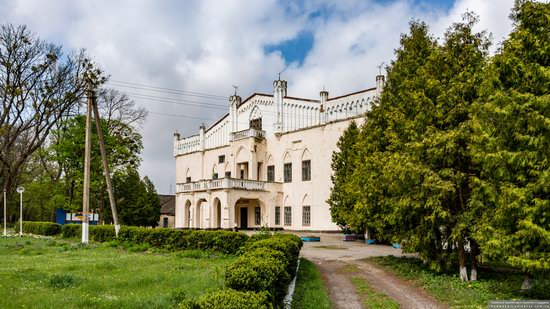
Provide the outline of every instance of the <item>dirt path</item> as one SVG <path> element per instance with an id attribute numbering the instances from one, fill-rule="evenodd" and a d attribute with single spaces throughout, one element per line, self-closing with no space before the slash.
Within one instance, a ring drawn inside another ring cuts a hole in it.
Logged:
<path id="1" fill-rule="evenodd" d="M 350 278 L 359 276 L 365 279 L 373 289 L 385 294 L 400 304 L 400 308 L 447 308 L 447 306 L 439 302 L 423 290 L 412 283 L 404 280 L 367 261 L 361 260 L 367 257 L 392 255 L 399 256 L 403 255 L 400 250 L 380 245 L 368 246 L 363 243 L 343 243 L 338 236 L 327 235 L 322 237 L 322 243 L 305 243 L 301 255 L 314 263 L 318 268 L 328 289 L 335 308 L 364 308 Z M 350 273 L 348 265 L 354 265 L 356 270 Z"/>
<path id="2" fill-rule="evenodd" d="M 325 286 L 329 287 L 329 293 L 333 304 L 338 308 L 361 309 L 362 307 L 358 296 L 355 291 L 355 288 L 346 274 L 342 273 L 342 268 L 347 264 L 340 261 L 319 261 L 311 260 L 315 263 L 321 274 L 325 283 Z"/>
<path id="3" fill-rule="evenodd" d="M 448 308 L 436 300 L 430 295 L 410 282 L 403 280 L 375 265 L 369 262 L 361 261 L 350 261 L 349 263 L 358 267 L 361 272 L 358 274 L 368 281 L 372 288 L 381 292 L 387 295 L 398 303 L 399 303 L 401 308 L 407 309 L 418 308 Z"/>

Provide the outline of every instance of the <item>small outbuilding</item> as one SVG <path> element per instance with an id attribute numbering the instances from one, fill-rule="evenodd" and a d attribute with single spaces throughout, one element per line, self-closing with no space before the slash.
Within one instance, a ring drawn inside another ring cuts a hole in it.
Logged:
<path id="1" fill-rule="evenodd" d="M 175 228 L 175 195 L 163 195 L 159 194 L 161 209 L 160 220 L 158 226 L 162 228 Z"/>

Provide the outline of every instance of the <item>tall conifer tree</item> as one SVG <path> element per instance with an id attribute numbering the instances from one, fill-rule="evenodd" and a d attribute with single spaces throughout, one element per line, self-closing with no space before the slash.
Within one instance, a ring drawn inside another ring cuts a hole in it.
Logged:
<path id="1" fill-rule="evenodd" d="M 532 274 L 537 271 L 550 269 L 550 4 L 527 1 L 517 1 L 512 16 L 515 23 L 513 31 L 503 45 L 501 50 L 492 60 L 486 71 L 482 97 L 475 118 L 475 127 L 478 138 L 472 149 L 473 156 L 483 166 L 479 189 L 475 193 L 479 204 L 487 208 L 483 222 L 476 234 L 484 254 L 491 258 L 505 259 L 512 264 L 522 268 L 527 274 L 522 288 L 527 289 L 532 286 Z"/>

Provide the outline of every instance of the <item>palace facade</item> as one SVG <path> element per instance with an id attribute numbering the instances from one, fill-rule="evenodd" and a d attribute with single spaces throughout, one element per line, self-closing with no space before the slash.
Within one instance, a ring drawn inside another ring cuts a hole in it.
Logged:
<path id="1" fill-rule="evenodd" d="M 176 195 L 175 228 L 217 228 L 230 229 L 236 227 L 240 229 L 267 227 L 294 230 L 333 231 L 338 230 L 338 226 L 332 222 L 329 207 L 326 201 L 330 194 L 332 153 L 337 150 L 337 142 L 352 120 L 362 124 L 364 114 L 372 105 L 380 93 L 384 83 L 384 76 L 376 76 L 376 87 L 329 99 L 328 91 L 320 91 L 320 99 L 309 99 L 287 96 L 287 81 L 277 79 L 273 84 L 273 94 L 254 93 L 243 101 L 240 96 L 234 95 L 229 98 L 229 113 L 210 127 L 201 126 L 197 135 L 181 138 L 179 134 L 174 134 L 174 155 L 176 159 Z"/>

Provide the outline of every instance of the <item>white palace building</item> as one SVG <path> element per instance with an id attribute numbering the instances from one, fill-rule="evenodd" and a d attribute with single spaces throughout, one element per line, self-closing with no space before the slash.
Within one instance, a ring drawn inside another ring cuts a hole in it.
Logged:
<path id="1" fill-rule="evenodd" d="M 201 126 L 197 135 L 181 138 L 177 132 L 174 136 L 174 155 L 176 159 L 176 195 L 175 228 L 228 229 L 251 229 L 265 226 L 290 230 L 335 231 L 340 228 L 332 221 L 327 201 L 331 187 L 331 169 L 332 153 L 337 150 L 337 143 L 342 133 L 354 118 L 359 124 L 363 122 L 362 115 L 370 108 L 382 89 L 385 77 L 380 75 L 376 77 L 376 87 L 329 99 L 328 91 L 320 91 L 320 99 L 307 99 L 287 96 L 287 82 L 283 80 L 273 81 L 273 94 L 255 93 L 243 101 L 236 95 L 229 97 L 229 113 L 208 128 Z"/>

